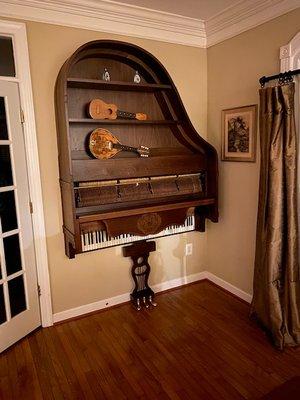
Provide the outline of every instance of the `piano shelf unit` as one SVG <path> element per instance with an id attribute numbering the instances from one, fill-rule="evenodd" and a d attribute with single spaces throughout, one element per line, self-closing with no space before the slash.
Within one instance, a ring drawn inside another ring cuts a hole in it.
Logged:
<path id="1" fill-rule="evenodd" d="M 101 40 L 87 43 L 79 48 L 62 66 L 56 82 L 55 97 L 59 155 L 60 181 L 63 213 L 66 256 L 73 259 L 76 254 L 98 248 L 83 244 L 90 236 L 99 240 L 101 231 L 106 232 L 105 237 L 127 237 L 124 243 L 128 243 L 128 234 L 138 238 L 159 236 L 160 231 L 173 232 L 170 226 L 184 226 L 186 220 L 193 214 L 194 230 L 205 231 L 205 219 L 218 221 L 217 170 L 217 154 L 214 148 L 197 133 L 189 119 L 174 83 L 163 65 L 152 55 L 138 46 L 118 41 Z M 141 158 L 136 153 L 121 152 L 113 158 L 106 160 L 95 159 L 88 150 L 89 133 L 99 127 L 109 130 L 123 144 L 135 147 L 143 145 L 150 148 L 150 158 Z M 87 104 L 97 98 L 117 105 L 118 109 L 135 113 L 146 113 L 148 118 L 143 121 L 125 119 L 107 120 L 93 120 L 87 114 Z M 101 80 L 105 67 L 110 72 L 111 81 Z M 141 78 L 140 84 L 132 81 L 137 70 Z M 111 240 L 106 246 L 102 242 L 98 249 L 111 245 Z M 124 187 L 119 186 L 125 181 Z"/>

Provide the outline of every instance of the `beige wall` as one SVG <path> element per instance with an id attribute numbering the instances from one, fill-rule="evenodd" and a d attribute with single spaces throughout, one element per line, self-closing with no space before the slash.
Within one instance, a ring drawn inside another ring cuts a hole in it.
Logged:
<path id="1" fill-rule="evenodd" d="M 42 180 L 47 240 L 54 313 L 132 291 L 132 282 L 130 276 L 130 261 L 121 257 L 121 249 L 118 247 L 77 256 L 75 260 L 69 260 L 64 253 L 64 244 L 62 232 L 62 219 L 60 193 L 54 108 L 54 84 L 60 68 L 64 62 L 78 47 L 86 42 L 97 39 L 120 39 L 140 45 L 156 56 L 165 66 L 171 75 L 182 97 L 195 128 L 205 137 L 206 136 L 207 98 L 206 50 L 154 41 L 129 38 L 102 33 L 32 22 L 27 22 L 28 40 L 38 138 L 38 143 Z M 152 284 L 198 272 L 206 268 L 204 257 L 205 253 L 206 235 L 202 233 L 192 233 L 169 238 L 164 238 L 157 241 L 158 250 L 150 259 L 153 269 L 151 280 Z M 184 258 L 185 242 L 192 242 L 194 246 L 194 255 Z"/>
<path id="2" fill-rule="evenodd" d="M 54 84 L 61 65 L 80 45 L 91 40 L 112 38 L 128 41 L 141 46 L 155 55 L 165 66 L 171 75 L 180 93 L 195 128 L 220 150 L 220 117 L 222 109 L 243 105 L 258 103 L 258 77 L 279 71 L 278 48 L 287 43 L 300 29 L 300 9 L 288 14 L 208 49 L 199 49 L 191 47 L 113 35 L 85 30 L 31 22 L 26 21 L 36 117 L 40 163 L 41 168 L 48 251 L 54 312 L 58 312 L 128 292 L 132 288 L 129 260 L 122 257 L 120 247 L 95 252 L 77 256 L 75 260 L 69 260 L 64 254 L 61 207 L 54 108 Z M 251 292 L 253 267 L 259 163 L 220 162 L 220 224 L 209 224 L 208 234 L 192 233 L 157 240 L 158 250 L 149 258 L 153 268 L 151 278 L 152 284 L 207 270 L 247 292 Z M 194 254 L 188 257 L 183 256 L 186 242 L 193 242 Z M 208 89 L 208 110 L 207 105 L 207 85 Z"/>
<path id="3" fill-rule="evenodd" d="M 208 140 L 215 145 L 220 155 L 221 121 L 221 109 L 252 104 L 258 104 L 258 80 L 260 76 L 276 74 L 280 70 L 279 61 L 279 50 L 280 46 L 287 44 L 300 29 L 300 8 L 294 11 L 208 49 Z M 251 294 L 255 243 L 256 218 L 258 191 L 259 161 L 255 163 L 227 162 L 220 162 L 219 166 L 220 170 L 219 188 L 220 192 L 220 222 L 216 225 L 210 224 L 208 232 L 208 270 L 219 277 Z"/>

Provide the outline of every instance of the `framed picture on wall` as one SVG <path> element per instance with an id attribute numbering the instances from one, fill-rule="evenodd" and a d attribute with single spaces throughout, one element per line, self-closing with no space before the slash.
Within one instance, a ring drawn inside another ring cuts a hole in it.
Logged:
<path id="1" fill-rule="evenodd" d="M 256 158 L 256 146 L 257 124 L 257 105 L 248 105 L 250 106 L 245 106 L 228 109 L 222 111 L 222 161 L 236 161 L 255 162 Z"/>

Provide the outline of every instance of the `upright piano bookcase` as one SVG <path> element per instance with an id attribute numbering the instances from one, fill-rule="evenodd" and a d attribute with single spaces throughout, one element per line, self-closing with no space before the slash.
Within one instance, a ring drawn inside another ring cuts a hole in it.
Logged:
<path id="1" fill-rule="evenodd" d="M 116 41 L 101 40 L 88 43 L 79 48 L 64 64 L 59 74 L 56 85 L 56 104 L 59 156 L 61 191 L 62 195 L 66 254 L 71 258 L 82 251 L 80 235 L 84 224 L 102 225 L 109 231 L 112 223 L 119 216 L 126 217 L 129 222 L 138 214 L 157 212 L 168 216 L 157 229 L 162 229 L 173 221 L 178 224 L 179 215 L 183 220 L 185 211 L 192 207 L 195 211 L 196 223 L 195 229 L 203 231 L 205 217 L 217 222 L 217 155 L 215 149 L 200 136 L 193 127 L 174 84 L 165 68 L 155 57 L 143 49 L 132 44 Z M 205 175 L 205 189 L 200 196 L 186 193 L 181 196 L 163 196 L 163 186 L 159 197 L 151 196 L 141 202 L 138 198 L 129 198 L 111 205 L 79 207 L 76 201 L 76 188 L 78 183 L 149 177 L 167 176 L 198 173 L 203 171 Z M 89 151 L 89 135 L 96 128 L 108 129 L 122 144 L 137 147 L 143 145 L 150 148 L 150 157 L 142 159 L 137 154 L 123 151 L 111 159 L 101 160 L 94 158 Z M 87 106 L 91 100 L 97 98 L 117 105 L 118 109 L 135 113 L 141 112 L 147 114 L 147 120 L 122 119 L 108 120 L 94 120 L 87 115 Z M 111 81 L 102 80 L 102 76 L 105 69 L 109 71 Z M 133 83 L 136 70 L 141 78 L 140 83 Z"/>

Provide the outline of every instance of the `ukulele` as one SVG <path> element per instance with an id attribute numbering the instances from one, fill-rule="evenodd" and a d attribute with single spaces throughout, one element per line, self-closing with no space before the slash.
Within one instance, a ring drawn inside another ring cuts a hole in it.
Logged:
<path id="1" fill-rule="evenodd" d="M 114 119 L 121 118 L 130 119 L 145 120 L 147 119 L 147 115 L 143 113 L 133 113 L 125 111 L 118 110 L 117 106 L 114 104 L 106 104 L 103 100 L 99 99 L 93 99 L 88 105 L 88 112 L 89 116 L 93 119 Z"/>
<path id="2" fill-rule="evenodd" d="M 90 135 L 89 142 L 89 148 L 94 157 L 101 159 L 108 159 L 113 157 L 121 151 L 125 151 L 134 152 L 138 154 L 142 157 L 148 157 L 150 153 L 148 147 L 142 146 L 137 148 L 129 146 L 123 145 L 119 142 L 117 138 L 110 133 L 107 129 L 98 128 L 93 131 Z"/>

